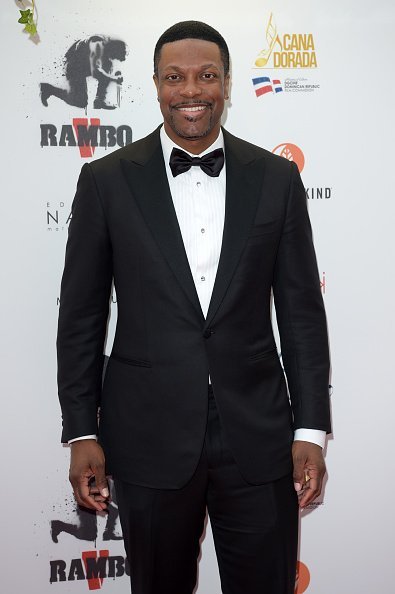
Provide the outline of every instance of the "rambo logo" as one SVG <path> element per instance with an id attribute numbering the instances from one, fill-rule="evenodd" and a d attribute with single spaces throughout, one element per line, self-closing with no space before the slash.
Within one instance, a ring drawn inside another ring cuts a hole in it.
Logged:
<path id="1" fill-rule="evenodd" d="M 105 148 L 117 146 L 122 147 L 132 142 L 132 130 L 130 126 L 124 125 L 117 127 L 110 125 L 100 125 L 100 118 L 90 118 L 90 124 L 88 118 L 73 118 L 73 124 L 63 124 L 59 133 L 55 124 L 41 124 L 41 147 L 50 146 L 66 146 L 79 147 L 81 158 L 88 158 L 92 157 L 97 146 Z"/>
<path id="2" fill-rule="evenodd" d="M 94 551 L 83 551 L 80 558 L 72 559 L 67 567 L 67 562 L 63 560 L 54 560 L 50 561 L 50 583 L 79 580 L 87 580 L 88 584 L 89 590 L 96 590 L 102 587 L 104 578 L 118 578 L 130 574 L 128 562 L 126 558 L 121 556 L 109 556 L 109 550 Z"/>

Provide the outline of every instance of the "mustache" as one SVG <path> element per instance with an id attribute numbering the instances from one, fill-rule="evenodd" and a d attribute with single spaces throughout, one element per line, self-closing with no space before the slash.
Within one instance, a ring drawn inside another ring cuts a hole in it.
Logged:
<path id="1" fill-rule="evenodd" d="M 203 105 L 203 106 L 212 107 L 212 103 L 207 101 L 195 100 L 196 101 L 181 102 L 170 105 L 171 109 L 176 109 L 180 107 L 185 107 Z"/>

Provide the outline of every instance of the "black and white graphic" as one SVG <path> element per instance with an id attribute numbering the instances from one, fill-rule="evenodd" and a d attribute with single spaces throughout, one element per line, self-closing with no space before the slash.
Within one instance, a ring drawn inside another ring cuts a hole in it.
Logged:
<path id="1" fill-rule="evenodd" d="M 95 542 L 101 536 L 103 541 L 118 540 L 122 540 L 122 536 L 119 523 L 119 517 L 115 491 L 111 479 L 109 482 L 111 493 L 111 500 L 106 513 L 106 523 L 102 535 L 98 534 L 98 515 L 95 511 L 80 507 L 75 505 L 75 522 L 68 522 L 58 519 L 51 520 L 50 524 L 52 542 L 59 543 L 59 538 L 62 533 L 70 535 L 80 540 Z"/>
<path id="2" fill-rule="evenodd" d="M 87 80 L 89 76 L 97 81 L 96 95 L 93 102 L 93 109 L 114 109 L 120 106 L 121 88 L 123 81 L 122 73 L 120 68 L 127 55 L 127 47 L 124 41 L 101 35 L 95 35 L 85 39 L 76 41 L 67 51 L 64 58 L 67 87 L 63 88 L 44 82 L 40 83 L 41 100 L 44 106 L 48 106 L 48 100 L 53 97 L 57 97 L 68 104 L 77 107 L 87 109 L 88 105 L 88 89 Z M 108 101 L 108 90 L 111 83 L 117 85 L 117 105 Z"/>

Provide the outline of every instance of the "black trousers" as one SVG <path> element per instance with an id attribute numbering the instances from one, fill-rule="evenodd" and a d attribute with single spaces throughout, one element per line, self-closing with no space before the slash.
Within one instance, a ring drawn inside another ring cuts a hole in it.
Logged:
<path id="1" fill-rule="evenodd" d="M 210 518 L 220 575 L 223 594 L 294 594 L 298 531 L 298 505 L 291 475 L 265 485 L 253 486 L 244 481 L 227 446 L 212 392 L 210 387 L 208 423 L 204 446 L 199 464 L 189 483 L 181 489 L 173 490 L 152 489 L 122 482 L 114 478 L 121 523 L 131 571 L 132 594 L 192 594 L 197 580 L 197 560 L 200 550 L 199 540 L 204 530 L 206 507 Z"/>

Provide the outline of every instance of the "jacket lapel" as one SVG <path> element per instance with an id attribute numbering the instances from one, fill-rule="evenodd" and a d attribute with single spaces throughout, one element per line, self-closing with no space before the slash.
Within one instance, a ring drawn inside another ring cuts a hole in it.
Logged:
<path id="1" fill-rule="evenodd" d="M 134 197 L 145 221 L 173 273 L 203 322 L 204 318 L 187 258 L 168 183 L 159 136 L 159 128 L 146 138 L 132 145 L 133 151 L 130 160 L 121 159 L 123 170 Z"/>
<path id="2" fill-rule="evenodd" d="M 210 325 L 225 295 L 243 251 L 256 213 L 264 177 L 264 157 L 257 158 L 257 154 L 252 146 L 241 142 L 223 129 L 225 144 L 226 168 L 226 195 L 225 216 L 223 238 L 219 264 L 205 325 L 206 329 Z"/>
<path id="3" fill-rule="evenodd" d="M 121 159 L 122 168 L 131 190 L 146 223 L 173 273 L 200 317 L 206 329 L 209 326 L 222 302 L 241 256 L 254 220 L 262 188 L 264 173 L 264 157 L 258 157 L 252 146 L 242 142 L 224 130 L 227 181 L 224 229 L 220 258 L 215 282 L 207 315 L 205 322 L 186 254 L 169 187 L 164 162 L 158 129 L 144 139 L 130 145 L 130 159 Z"/>

